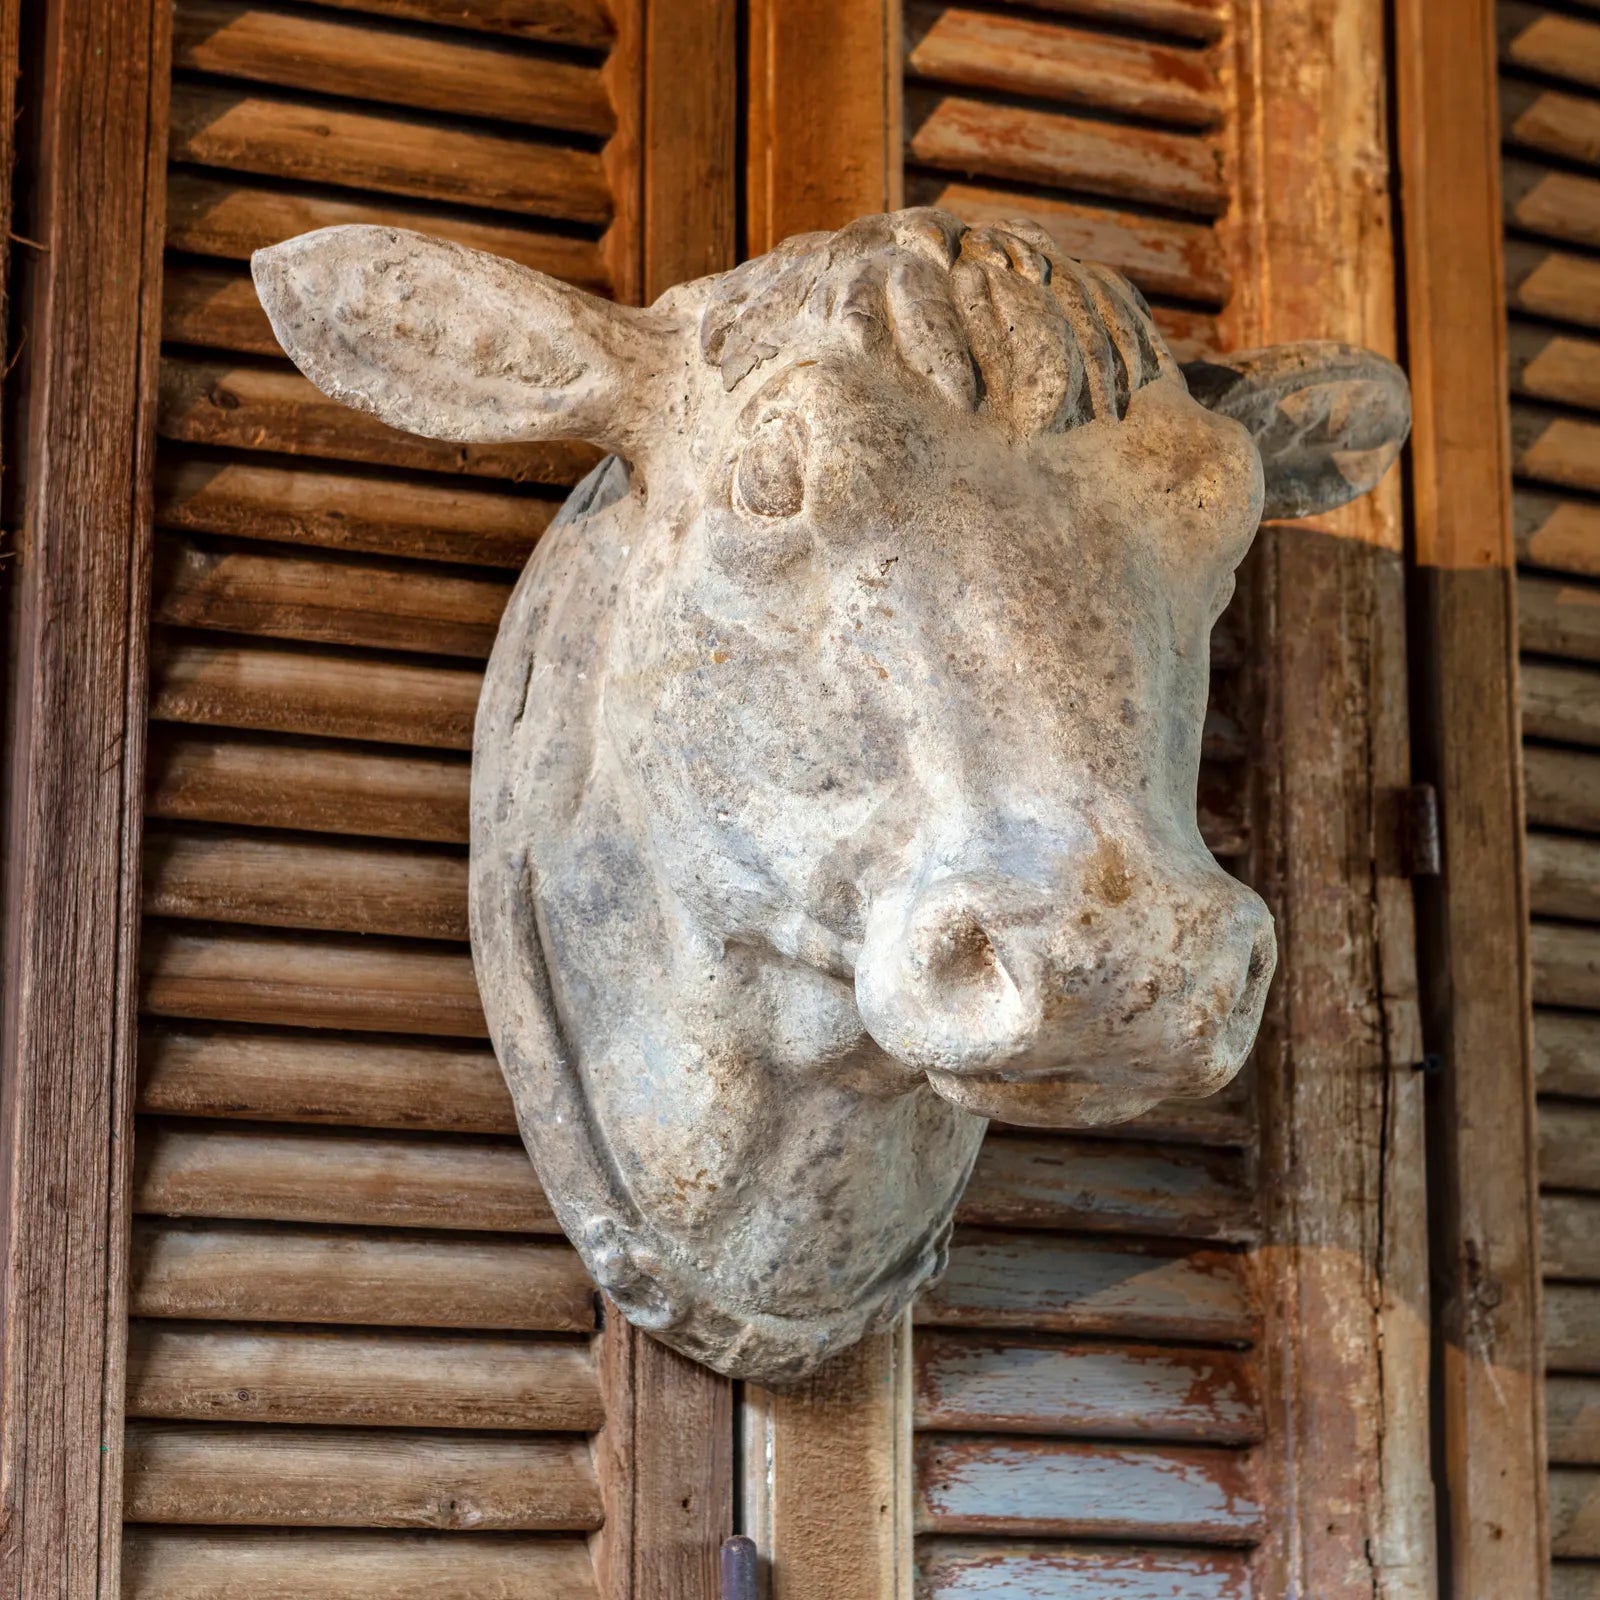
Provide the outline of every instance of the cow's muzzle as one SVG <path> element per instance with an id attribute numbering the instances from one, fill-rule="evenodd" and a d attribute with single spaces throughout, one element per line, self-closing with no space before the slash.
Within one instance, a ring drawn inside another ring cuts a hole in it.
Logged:
<path id="1" fill-rule="evenodd" d="M 980 872 L 947 876 L 873 905 L 855 975 L 860 1014 L 879 1047 L 926 1076 L 936 1092 L 973 1113 L 1033 1125 L 1086 1126 L 1126 1120 L 1165 1098 L 1201 1096 L 1221 1088 L 1242 1065 L 1254 1041 L 1276 957 L 1272 918 L 1260 898 L 1199 854 L 1145 874 L 1120 873 L 1111 885 L 1093 873 L 1073 874 L 1069 892 Z"/>

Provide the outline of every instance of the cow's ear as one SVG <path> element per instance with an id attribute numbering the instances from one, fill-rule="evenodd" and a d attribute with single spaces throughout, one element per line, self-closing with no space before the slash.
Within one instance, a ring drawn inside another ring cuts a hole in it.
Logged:
<path id="1" fill-rule="evenodd" d="M 1373 489 L 1393 462 L 1410 431 L 1410 393 L 1405 374 L 1392 362 L 1368 350 L 1336 342 L 1305 342 L 1279 345 L 1207 362 L 1186 363 L 1183 370 L 1193 397 L 1212 410 L 1241 422 L 1254 437 L 1262 459 L 1265 479 L 1264 519 L 1305 517 L 1329 510 Z"/>
<path id="2" fill-rule="evenodd" d="M 520 265 L 422 234 L 375 226 L 338 226 L 311 232 L 255 253 L 251 262 L 256 288 L 280 344 L 304 374 L 324 392 L 405 431 L 445 440 L 490 442 L 583 439 L 631 456 L 675 377 L 680 382 L 687 344 L 675 320 L 661 313 L 613 304 Z"/>

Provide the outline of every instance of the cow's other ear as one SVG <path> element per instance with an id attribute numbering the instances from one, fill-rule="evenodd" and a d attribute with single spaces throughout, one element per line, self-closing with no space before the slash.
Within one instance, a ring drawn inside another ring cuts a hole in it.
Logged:
<path id="1" fill-rule="evenodd" d="M 1186 364 L 1183 369 L 1192 396 L 1208 408 L 1241 422 L 1254 437 L 1262 459 L 1265 482 L 1264 520 L 1303 517 L 1329 510 L 1373 489 L 1393 462 L 1410 431 L 1410 391 L 1402 369 L 1377 353 L 1341 343 L 1319 341 L 1279 345 L 1218 360 Z"/>
<path id="2" fill-rule="evenodd" d="M 613 304 L 515 263 L 421 234 L 380 226 L 327 227 L 256 252 L 251 261 L 256 289 L 280 344 L 304 374 L 324 392 L 402 430 L 442 440 L 491 442 L 583 439 L 630 456 L 681 367 L 687 346 L 675 321 L 664 314 Z"/>

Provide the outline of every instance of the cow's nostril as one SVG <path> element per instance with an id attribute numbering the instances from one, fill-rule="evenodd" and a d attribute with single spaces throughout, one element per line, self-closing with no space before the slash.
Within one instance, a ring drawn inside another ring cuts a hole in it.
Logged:
<path id="1" fill-rule="evenodd" d="M 1000 958 L 986 929 L 972 915 L 959 915 L 926 931 L 919 952 L 927 979 L 936 984 L 983 985 L 1002 973 Z"/>

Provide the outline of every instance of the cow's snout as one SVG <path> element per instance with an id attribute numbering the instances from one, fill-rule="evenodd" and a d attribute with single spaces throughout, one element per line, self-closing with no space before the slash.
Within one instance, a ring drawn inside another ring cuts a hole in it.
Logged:
<path id="1" fill-rule="evenodd" d="M 1271 916 L 1259 897 L 1198 855 L 1175 868 L 1120 874 L 1111 893 L 1093 872 L 1073 876 L 1068 891 L 981 872 L 951 876 L 873 905 L 855 975 L 859 1010 L 876 1043 L 908 1066 L 922 1071 L 940 1095 L 977 1114 L 1036 1125 L 1083 1126 L 1125 1120 L 1165 1098 L 1208 1094 L 1226 1083 L 1242 1064 L 1255 1036 L 1276 958 Z"/>

